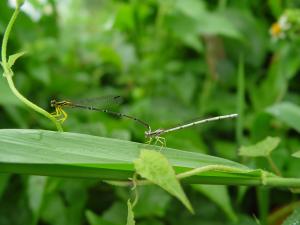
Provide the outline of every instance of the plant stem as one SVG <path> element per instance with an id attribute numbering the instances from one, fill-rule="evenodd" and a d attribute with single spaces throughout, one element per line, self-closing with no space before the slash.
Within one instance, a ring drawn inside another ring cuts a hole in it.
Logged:
<path id="1" fill-rule="evenodd" d="M 244 117 L 245 97 L 245 80 L 244 61 L 243 56 L 241 55 L 239 60 L 238 73 L 238 80 L 237 85 L 238 89 L 237 98 L 237 112 L 239 115 L 238 119 L 237 117 L 236 134 L 236 138 L 239 146 L 240 145 L 241 145 L 243 141 L 243 125 Z"/>
<path id="2" fill-rule="evenodd" d="M 10 34 L 11 31 L 14 23 L 20 11 L 20 8 L 18 7 L 17 6 L 13 14 L 5 31 L 2 43 L 2 48 L 1 52 L 2 58 L 2 62 L 5 76 L 9 74 L 12 75 L 8 69 L 7 60 L 7 45 Z"/>
<path id="3" fill-rule="evenodd" d="M 270 156 L 265 157 L 267 158 L 267 160 L 275 174 L 279 176 L 281 176 L 281 172 L 280 171 Z"/>
<path id="4" fill-rule="evenodd" d="M 296 188 L 300 188 L 300 178 L 285 178 L 274 176 L 268 176 L 269 173 L 265 171 L 261 171 L 261 176 L 254 176 L 253 179 L 249 178 L 242 178 L 237 180 L 233 179 L 229 179 L 225 178 L 224 180 L 220 180 L 216 181 L 211 179 L 203 179 L 202 184 L 207 184 L 230 185 L 234 185 L 257 186 L 280 187 Z M 218 165 L 209 165 L 207 166 L 201 167 L 185 172 L 179 174 L 178 173 L 176 177 L 181 180 L 182 179 L 190 178 L 201 173 L 213 171 L 217 171 L 231 173 L 248 173 L 254 170 L 242 169 L 228 166 Z M 128 186 L 132 185 L 132 181 L 104 181 L 107 183 L 118 186 Z M 154 184 L 147 180 L 136 180 L 136 184 L 141 186 L 145 185 L 149 185 Z M 187 183 L 196 183 L 188 180 Z"/>
<path id="5" fill-rule="evenodd" d="M 137 203 L 139 198 L 139 194 L 137 188 L 137 182 L 136 184 L 137 180 L 137 173 L 134 173 L 132 180 L 133 187 L 131 189 L 135 196 L 134 195 L 134 199 L 132 203 L 132 208 L 134 208 Z"/>
<path id="6" fill-rule="evenodd" d="M 45 110 L 41 108 L 35 104 L 30 101 L 21 94 L 16 88 L 14 84 L 11 76 L 6 76 L 8 83 L 11 90 L 17 98 L 19 98 L 24 104 L 33 109 L 37 112 L 43 115 L 51 120 L 56 126 L 58 131 L 63 131 L 61 124 L 49 113 Z"/>
<path id="7" fill-rule="evenodd" d="M 299 188 L 300 186 L 300 179 L 298 178 L 285 178 L 277 177 L 273 177 L 271 178 L 267 178 L 265 181 L 265 186 L 273 186 L 282 187 Z"/>
<path id="8" fill-rule="evenodd" d="M 12 79 L 13 73 L 7 60 L 7 46 L 9 37 L 13 26 L 20 11 L 20 5 L 17 5 L 17 6 L 11 18 L 5 31 L 2 43 L 2 48 L 1 52 L 2 56 L 2 66 L 4 71 L 4 75 L 6 78 L 10 88 L 16 97 L 26 105 L 34 110 L 39 113 L 50 119 L 56 126 L 58 131 L 63 131 L 61 124 L 49 113 L 35 104 L 30 101 L 21 94 L 16 88 L 14 84 Z"/>
<path id="9" fill-rule="evenodd" d="M 269 201 L 270 194 L 269 189 L 264 187 L 257 187 L 256 189 L 256 193 L 257 203 L 259 215 L 259 220 L 261 224 L 262 225 L 267 225 L 267 216 L 269 212 L 270 199 Z"/>
<path id="10" fill-rule="evenodd" d="M 210 165 L 202 167 L 201 167 L 194 169 L 191 170 L 186 172 L 181 173 L 176 176 L 178 179 L 182 179 L 190 177 L 194 175 L 196 175 L 200 173 L 211 171 L 217 171 L 228 172 L 235 173 L 233 172 L 239 173 L 243 173 L 251 171 L 251 170 L 240 169 L 238 168 L 226 166 L 220 165 Z"/>

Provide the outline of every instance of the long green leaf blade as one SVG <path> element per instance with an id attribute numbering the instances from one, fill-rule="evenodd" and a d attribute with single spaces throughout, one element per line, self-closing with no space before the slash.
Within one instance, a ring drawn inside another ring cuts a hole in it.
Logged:
<path id="1" fill-rule="evenodd" d="M 49 176 L 79 177 L 118 180 L 126 180 L 131 177 L 134 171 L 133 161 L 138 158 L 141 149 L 158 148 L 156 147 L 139 143 L 74 133 L 65 133 L 42 130 L 14 129 L 2 129 L 0 133 L 0 172 L 42 175 Z M 248 168 L 242 165 L 232 161 L 203 154 L 178 150 L 174 149 L 166 148 L 161 151 L 168 159 L 177 173 L 209 165 L 223 165 L 247 170 Z M 218 171 L 210 171 L 185 179 L 186 182 L 195 183 L 222 184 L 244 184 L 245 181 L 255 184 L 259 184 L 260 180 L 260 175 L 256 173 L 229 173 Z"/>

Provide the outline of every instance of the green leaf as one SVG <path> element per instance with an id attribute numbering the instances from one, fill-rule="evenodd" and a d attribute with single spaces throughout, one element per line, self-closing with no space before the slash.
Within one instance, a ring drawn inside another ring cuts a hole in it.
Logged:
<path id="1" fill-rule="evenodd" d="M 105 180 L 126 180 L 134 174 L 134 167 L 133 163 L 139 156 L 141 149 L 150 148 L 154 149 L 157 147 L 138 143 L 75 133 L 57 132 L 42 130 L 20 129 L 0 129 L 0 173 L 11 173 L 30 174 L 46 176 L 74 177 L 95 178 Z M 196 174 L 190 179 L 185 180 L 190 183 L 221 184 L 245 184 L 245 180 L 255 184 L 261 184 L 261 177 L 260 173 L 249 173 L 247 167 L 238 163 L 228 160 L 199 153 L 184 151 L 168 148 L 163 148 L 162 154 L 168 159 L 177 173 L 188 171 L 193 169 L 211 165 L 220 165 L 227 166 L 239 169 L 246 172 L 231 173 L 224 171 L 209 171 L 204 173 Z"/>
<path id="2" fill-rule="evenodd" d="M 68 216 L 67 211 L 68 211 L 68 207 L 66 206 L 64 201 L 61 197 L 59 193 L 54 193 L 48 196 L 47 195 L 47 200 L 43 205 L 43 210 L 41 210 L 41 217 L 44 222 L 50 224 L 64 224 L 64 221 L 67 221 Z"/>
<path id="3" fill-rule="evenodd" d="M 214 35 L 222 35 L 228 37 L 237 39 L 241 39 L 242 37 L 241 33 L 240 33 L 226 17 L 227 16 L 222 16 L 221 14 L 215 13 L 208 13 L 206 14 L 205 14 L 200 17 L 198 17 L 197 30 L 199 34 Z"/>
<path id="4" fill-rule="evenodd" d="M 300 220 L 300 208 L 296 208 L 292 214 L 293 215 L 291 215 L 284 221 L 282 225 L 295 225 L 299 224 Z"/>
<path id="5" fill-rule="evenodd" d="M 148 186 L 140 187 L 138 189 L 138 201 L 135 207 L 135 218 L 139 218 L 146 217 L 148 218 L 155 217 L 159 218 L 164 216 L 165 215 L 169 205 L 171 198 L 169 194 L 159 187 L 157 186 L 152 185 Z"/>
<path id="6" fill-rule="evenodd" d="M 276 137 L 268 137 L 263 140 L 259 142 L 254 145 L 250 146 L 242 146 L 239 150 L 239 155 L 243 156 L 252 157 L 266 157 L 270 155 L 273 150 L 277 147 L 280 141 L 280 138 Z"/>
<path id="7" fill-rule="evenodd" d="M 9 182 L 10 174 L 0 174 L 0 198 L 1 198 L 3 193 L 5 190 L 5 189 Z"/>
<path id="8" fill-rule="evenodd" d="M 292 154 L 293 157 L 300 158 L 300 151 L 298 151 Z"/>
<path id="9" fill-rule="evenodd" d="M 180 11 L 186 15 L 192 17 L 196 19 L 198 18 L 200 14 L 206 13 L 206 7 L 204 3 L 204 2 L 196 0 L 184 0 L 186 1 L 177 0 L 175 4 L 176 9 Z"/>
<path id="10" fill-rule="evenodd" d="M 206 185 L 194 185 L 192 186 L 195 190 L 199 191 L 210 199 L 216 204 L 224 211 L 231 221 L 237 221 L 237 217 L 232 208 L 229 195 L 226 186 Z"/>
<path id="11" fill-rule="evenodd" d="M 8 61 L 8 65 L 10 69 L 14 64 L 18 58 L 19 58 L 25 54 L 27 53 L 23 51 L 24 52 L 20 52 L 9 56 Z"/>
<path id="12" fill-rule="evenodd" d="M 93 212 L 89 210 L 88 209 L 85 213 L 85 215 L 89 224 L 92 225 L 115 225 L 117 224 L 113 223 L 107 221 L 101 217 L 97 215 Z"/>
<path id="13" fill-rule="evenodd" d="M 105 210 L 101 216 L 103 221 L 108 222 L 112 224 L 118 225 L 122 224 L 123 225 L 127 221 L 128 213 L 128 206 L 127 208 L 125 203 L 124 205 L 124 201 L 115 201 L 109 208 Z M 102 225 L 106 223 L 100 223 Z"/>
<path id="14" fill-rule="evenodd" d="M 183 33 L 177 32 L 176 34 L 181 41 L 186 45 L 190 47 L 199 52 L 202 52 L 203 50 L 203 45 L 201 41 L 201 39 L 199 39 L 198 35 L 196 35 L 192 33 Z"/>
<path id="15" fill-rule="evenodd" d="M 276 1 L 268 0 L 268 4 L 270 11 L 275 18 L 279 17 L 283 10 L 283 3 L 280 1 Z"/>
<path id="16" fill-rule="evenodd" d="M 285 123 L 292 128 L 299 132 L 300 132 L 300 107 L 292 103 L 288 102 L 281 102 L 283 103 L 279 103 L 268 108 L 266 111 L 274 116 L 281 121 Z"/>
<path id="17" fill-rule="evenodd" d="M 126 225 L 135 225 L 134 215 L 132 207 L 130 200 L 127 201 L 128 211 L 127 221 Z"/>
<path id="18" fill-rule="evenodd" d="M 158 219 L 152 218 L 148 218 L 150 219 L 144 220 L 140 223 L 138 224 L 141 225 L 163 225 L 166 223 L 161 222 L 164 220 L 160 219 L 160 221 L 158 217 Z"/>
<path id="19" fill-rule="evenodd" d="M 38 218 L 40 209 L 42 205 L 43 199 L 47 181 L 47 177 L 37 176 L 30 176 L 28 180 L 27 192 L 29 203 L 29 205 L 33 213 L 34 217 L 34 218 Z"/>
<path id="20" fill-rule="evenodd" d="M 193 213 L 193 209 L 182 188 L 178 180 L 177 180 L 175 172 L 172 167 L 168 160 L 159 152 L 153 150 L 149 150 L 143 149 L 141 152 L 139 159 L 134 162 L 135 168 L 138 174 L 154 183 L 161 187 L 174 196 L 180 200 L 186 207 L 189 211 Z"/>
<path id="21" fill-rule="evenodd" d="M 133 29 L 135 24 L 134 25 L 133 9 L 131 5 L 129 4 L 120 4 L 118 8 L 118 12 L 117 12 L 114 26 L 118 28 L 125 29 Z"/>

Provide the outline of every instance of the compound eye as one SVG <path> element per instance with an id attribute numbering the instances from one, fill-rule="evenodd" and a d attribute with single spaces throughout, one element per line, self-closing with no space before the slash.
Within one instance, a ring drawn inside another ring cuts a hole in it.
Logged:
<path id="1" fill-rule="evenodd" d="M 51 107 L 55 107 L 54 106 L 56 102 L 55 100 L 52 100 L 50 101 Z"/>

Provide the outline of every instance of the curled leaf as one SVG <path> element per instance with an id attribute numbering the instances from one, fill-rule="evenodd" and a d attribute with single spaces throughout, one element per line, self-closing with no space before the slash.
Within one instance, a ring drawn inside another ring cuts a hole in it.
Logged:
<path id="1" fill-rule="evenodd" d="M 24 52 L 20 52 L 9 56 L 8 61 L 8 65 L 10 69 L 14 64 L 18 58 L 19 58 L 25 54 L 27 53 L 23 51 Z"/>

